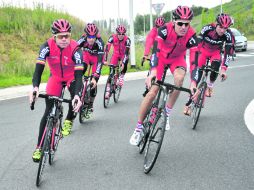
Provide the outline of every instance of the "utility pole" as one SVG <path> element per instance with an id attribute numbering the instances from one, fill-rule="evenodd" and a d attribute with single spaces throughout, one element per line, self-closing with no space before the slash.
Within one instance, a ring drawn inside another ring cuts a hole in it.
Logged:
<path id="1" fill-rule="evenodd" d="M 221 1 L 221 8 L 220 13 L 222 13 L 222 0 Z"/>
<path id="2" fill-rule="evenodd" d="M 153 23 L 152 12 L 152 0 L 150 0 L 150 31 L 153 27 Z"/>
<path id="3" fill-rule="evenodd" d="M 131 46 L 130 50 L 131 50 L 130 56 L 131 54 L 131 67 L 134 68 L 136 67 L 135 52 L 135 47 L 134 32 L 133 14 L 133 0 L 129 0 L 129 10 L 130 26 L 130 34 Z"/>

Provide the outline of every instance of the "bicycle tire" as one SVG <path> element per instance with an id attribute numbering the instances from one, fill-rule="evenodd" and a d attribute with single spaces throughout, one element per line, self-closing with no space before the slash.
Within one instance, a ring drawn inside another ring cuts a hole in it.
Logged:
<path id="1" fill-rule="evenodd" d="M 89 118 L 87 117 L 88 111 L 88 105 L 90 101 L 90 91 L 91 85 L 89 84 L 86 89 L 85 96 L 83 100 L 82 105 L 79 111 L 79 122 L 82 124 L 86 123 L 84 122 Z"/>
<path id="2" fill-rule="evenodd" d="M 205 96 L 205 92 L 207 88 L 207 82 L 206 84 L 205 82 L 201 84 L 199 90 L 200 90 L 200 94 L 199 95 L 196 104 L 194 101 L 193 104 L 193 108 L 191 112 L 192 114 L 192 129 L 195 130 L 200 116 L 203 104 Z"/>
<path id="3" fill-rule="evenodd" d="M 156 119 L 152 126 L 151 127 L 151 131 L 149 135 L 146 149 L 145 153 L 144 166 L 144 173 L 147 174 L 151 171 L 155 164 L 159 154 L 162 144 L 165 132 L 166 122 L 166 116 L 164 108 L 159 108 L 158 112 L 157 113 Z M 153 148 L 153 144 L 157 144 L 157 148 L 156 146 L 154 150 Z M 160 119 L 162 119 L 162 120 L 160 124 Z"/>
<path id="4" fill-rule="evenodd" d="M 147 113 L 143 123 L 142 136 L 142 138 L 138 146 L 139 148 L 139 153 L 142 154 L 146 146 L 148 138 L 150 133 L 151 123 L 149 121 L 151 113 L 151 111 L 154 106 L 153 104 Z"/>
<path id="5" fill-rule="evenodd" d="M 58 122 L 54 125 L 60 125 L 58 126 L 54 126 L 52 134 L 51 142 L 52 144 L 52 140 L 54 142 L 53 145 L 52 149 L 53 148 L 52 150 L 51 148 L 51 143 L 50 146 L 49 160 L 49 164 L 52 165 L 54 161 L 54 159 L 59 143 L 60 140 L 62 136 L 61 131 L 61 119 L 58 119 Z"/>
<path id="6" fill-rule="evenodd" d="M 118 103 L 121 92 L 122 87 L 119 85 L 115 85 L 114 94 L 114 102 L 117 103 Z"/>
<path id="7" fill-rule="evenodd" d="M 38 169 L 36 180 L 36 186 L 39 187 L 43 173 L 44 168 L 46 164 L 47 159 L 50 149 L 50 140 L 51 136 L 50 133 L 49 128 L 47 128 L 46 135 L 44 139 L 43 145 L 42 147 L 41 156 L 39 164 Z"/>
<path id="8" fill-rule="evenodd" d="M 109 84 L 110 78 L 110 76 L 109 76 L 106 83 L 104 92 L 103 101 L 104 108 L 107 108 L 109 104 L 111 96 L 111 91 L 112 87 L 110 82 Z M 110 94 L 108 98 L 106 98 L 107 89 L 108 83 L 110 86 L 110 93 L 109 91 Z M 113 80 L 112 78 L 111 80 Z"/>

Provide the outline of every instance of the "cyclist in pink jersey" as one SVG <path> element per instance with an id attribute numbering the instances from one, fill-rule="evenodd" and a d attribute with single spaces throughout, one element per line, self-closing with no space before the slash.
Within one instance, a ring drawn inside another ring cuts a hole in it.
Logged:
<path id="1" fill-rule="evenodd" d="M 109 64 L 107 63 L 108 55 L 112 44 L 113 46 L 113 54 L 109 63 L 115 66 L 118 64 L 118 61 L 121 61 L 122 64 L 121 65 L 122 69 L 121 74 L 119 78 L 119 85 L 123 86 L 124 82 L 124 76 L 127 70 L 127 67 L 129 59 L 129 53 L 130 49 L 131 41 L 127 35 L 126 34 L 126 28 L 122 25 L 118 25 L 116 29 L 116 34 L 111 35 L 108 40 L 108 42 L 105 49 L 105 56 L 104 63 L 105 65 Z M 110 73 L 112 73 L 111 70 Z"/>
<path id="2" fill-rule="evenodd" d="M 149 57 L 150 51 L 158 34 L 158 28 L 164 26 L 165 24 L 165 20 L 164 18 L 160 16 L 161 17 L 156 18 L 155 21 L 155 25 L 148 34 L 146 38 L 145 46 L 144 55 L 143 59 L 149 59 Z"/>
<path id="3" fill-rule="evenodd" d="M 39 91 L 39 87 L 41 80 L 41 76 L 45 66 L 47 60 L 50 70 L 50 76 L 47 83 L 46 90 L 47 95 L 60 96 L 62 88 L 62 82 L 66 82 L 68 88 L 70 92 L 72 100 L 72 104 L 69 104 L 69 109 L 64 125 L 62 133 L 64 135 L 68 134 L 72 126 L 72 122 L 75 117 L 74 112 L 77 112 L 82 104 L 80 100 L 80 93 L 82 85 L 82 75 L 84 68 L 82 61 L 82 51 L 78 48 L 78 44 L 73 40 L 71 38 L 71 25 L 68 21 L 63 19 L 59 19 L 54 21 L 51 28 L 53 36 L 50 38 L 41 46 L 34 73 L 32 82 L 33 84 L 33 90 L 29 93 L 29 99 L 31 104 L 33 100 L 33 92 L 35 92 L 38 99 Z M 37 145 L 32 157 L 35 162 L 37 162 L 40 160 L 41 152 L 39 146 L 46 123 L 47 116 L 53 104 L 52 100 L 45 99 L 46 104 L 46 108 L 43 116 L 40 123 L 39 133 Z M 74 108 L 74 102 L 78 102 Z"/>
<path id="4" fill-rule="evenodd" d="M 141 137 L 141 132 L 143 128 L 143 122 L 146 113 L 148 109 L 151 105 L 158 92 L 159 88 L 157 85 L 151 85 L 152 78 L 156 76 L 156 80 L 161 80 L 165 66 L 169 66 L 174 78 L 174 82 L 176 86 L 182 86 L 183 82 L 186 72 L 187 65 L 185 59 L 186 50 L 190 48 L 190 63 L 191 83 L 190 88 L 192 92 L 196 86 L 196 76 L 198 75 L 197 68 L 197 38 L 194 29 L 189 25 L 193 17 L 193 11 L 189 7 L 185 6 L 178 6 L 173 12 L 173 22 L 166 23 L 166 25 L 159 28 L 157 37 L 154 43 L 153 52 L 151 62 L 151 73 L 146 80 L 146 84 L 150 89 L 148 93 L 144 98 L 139 109 L 138 122 L 135 129 L 133 134 L 130 139 L 130 144 L 134 145 L 138 145 L 140 141 Z M 173 107 L 178 97 L 180 92 L 175 89 L 170 95 L 167 104 L 165 108 L 167 116 L 166 130 L 169 130 L 169 117 L 171 113 Z M 197 95 L 196 93 L 194 97 Z"/>
<path id="5" fill-rule="evenodd" d="M 199 51 L 200 53 L 198 61 L 198 68 L 200 68 L 206 64 L 207 57 L 209 58 L 212 66 L 216 71 L 220 71 L 222 80 L 226 80 L 227 76 L 226 72 L 230 60 L 230 56 L 232 56 L 234 51 L 234 47 L 235 39 L 232 33 L 229 28 L 232 24 L 232 18 L 227 14 L 222 13 L 217 16 L 215 23 L 212 23 L 203 27 L 199 36 L 198 35 L 199 41 Z M 208 81 L 208 87 L 206 91 L 206 97 L 212 97 L 214 83 L 217 78 L 218 74 L 213 71 L 210 75 L 210 81 Z M 184 115 L 191 115 L 189 107 L 185 106 L 184 111 Z M 225 45 L 224 55 L 222 59 L 221 52 L 222 48 Z M 203 73 L 200 70 L 199 77 L 197 82 L 199 82 Z"/>
<path id="6" fill-rule="evenodd" d="M 93 112 L 93 105 L 95 98 L 97 94 L 97 83 L 100 77 L 101 71 L 104 52 L 104 43 L 101 37 L 100 36 L 99 31 L 96 25 L 92 23 L 88 23 L 84 29 L 84 33 L 85 32 L 82 36 L 78 41 L 79 46 L 83 48 L 83 60 L 85 65 L 89 65 L 88 64 L 92 65 L 92 77 L 93 75 L 92 82 L 93 86 L 90 93 L 91 93 L 91 97 L 88 112 L 88 117 L 92 117 L 91 116 Z"/>

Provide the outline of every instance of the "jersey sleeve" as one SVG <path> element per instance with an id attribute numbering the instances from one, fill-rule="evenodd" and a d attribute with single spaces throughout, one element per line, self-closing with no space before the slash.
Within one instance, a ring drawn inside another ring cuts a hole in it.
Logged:
<path id="1" fill-rule="evenodd" d="M 35 70 L 33 76 L 32 82 L 34 87 L 39 87 L 41 80 L 41 76 L 43 72 L 45 65 L 47 56 L 49 56 L 49 54 L 50 50 L 47 42 L 45 42 L 40 48 L 39 55 L 36 62 Z"/>

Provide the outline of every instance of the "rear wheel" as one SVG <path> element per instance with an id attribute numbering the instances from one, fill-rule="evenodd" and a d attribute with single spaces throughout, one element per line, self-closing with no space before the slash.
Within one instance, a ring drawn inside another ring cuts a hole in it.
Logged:
<path id="1" fill-rule="evenodd" d="M 83 102 L 82 101 L 82 105 L 79 111 L 79 121 L 81 124 L 85 123 L 85 122 L 88 118 L 88 111 L 90 99 L 90 91 L 91 85 L 89 84 L 86 89 L 86 90 Z"/>
<path id="2" fill-rule="evenodd" d="M 199 89 L 200 93 L 197 99 L 197 102 L 193 102 L 192 105 L 192 110 L 191 114 L 192 120 L 192 129 L 194 130 L 196 128 L 200 115 L 202 107 L 203 107 L 205 95 L 205 92 L 207 88 L 207 84 L 205 83 L 203 83 L 201 84 Z"/>
<path id="3" fill-rule="evenodd" d="M 150 172 L 152 169 L 158 157 L 160 151 L 164 136 L 165 132 L 166 120 L 166 116 L 165 112 L 163 108 L 160 108 L 157 113 L 156 116 L 155 122 L 153 123 L 151 127 L 151 131 L 149 135 L 146 149 L 145 153 L 144 166 L 144 171 L 146 174 Z"/>
<path id="4" fill-rule="evenodd" d="M 46 164 L 47 158 L 49 154 L 50 149 L 50 145 L 51 133 L 48 127 L 47 126 L 46 136 L 45 136 L 41 152 L 41 156 L 38 168 L 37 176 L 36 181 L 36 186 L 38 187 L 40 185 L 42 176 L 43 174 L 44 168 Z"/>
<path id="5" fill-rule="evenodd" d="M 113 85 L 115 86 L 114 93 L 114 102 L 117 103 L 118 103 L 121 91 L 122 87 L 119 85 Z"/>
<path id="6" fill-rule="evenodd" d="M 107 108 L 108 107 L 111 95 L 111 90 L 112 86 L 111 88 L 111 83 L 109 82 L 110 80 L 110 75 L 105 86 L 104 94 L 103 99 L 104 108 Z M 106 97 L 107 93 L 109 93 L 109 97 Z M 109 87 L 110 87 L 110 88 L 106 88 Z"/>

